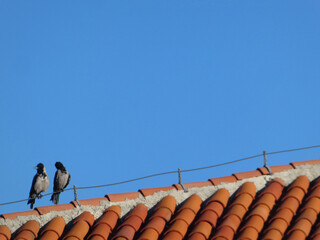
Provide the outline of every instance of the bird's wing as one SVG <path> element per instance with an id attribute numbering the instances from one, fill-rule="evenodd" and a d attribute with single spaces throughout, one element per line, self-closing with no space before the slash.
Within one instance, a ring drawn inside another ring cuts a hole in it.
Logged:
<path id="1" fill-rule="evenodd" d="M 32 195 L 36 194 L 36 192 L 35 187 L 38 176 L 38 174 L 36 174 L 33 179 L 29 195 L 29 199 L 30 197 L 31 199 Z"/>
<path id="2" fill-rule="evenodd" d="M 58 171 L 58 169 L 55 174 L 54 181 L 54 192 L 59 191 L 59 189 L 60 191 L 59 186 Z"/>
<path id="3" fill-rule="evenodd" d="M 65 186 L 64 187 L 65 189 L 70 182 L 71 178 L 71 176 L 69 172 L 68 172 L 67 171 L 68 175 L 68 179 Z"/>

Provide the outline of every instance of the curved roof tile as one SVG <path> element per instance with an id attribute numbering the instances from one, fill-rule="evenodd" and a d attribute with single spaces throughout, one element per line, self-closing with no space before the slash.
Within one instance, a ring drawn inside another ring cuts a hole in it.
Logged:
<path id="1" fill-rule="evenodd" d="M 220 178 L 214 178 L 201 182 L 187 183 L 188 192 L 184 192 L 179 185 L 159 188 L 141 189 L 142 195 L 138 192 L 117 194 L 107 194 L 106 197 L 92 199 L 78 200 L 89 212 L 81 212 L 84 210 L 74 201 L 66 204 L 38 207 L 35 210 L 1 215 L 0 240 L 6 240 L 18 238 L 56 240 L 60 239 L 77 240 L 81 239 L 90 240 L 129 240 L 133 239 L 146 240 L 177 240 L 184 239 L 199 240 L 254 239 L 315 239 L 320 238 L 320 224 L 318 218 L 320 207 L 320 178 L 315 179 L 314 173 L 310 174 L 304 170 L 305 175 L 299 176 L 299 169 L 311 168 L 307 165 L 290 171 L 290 185 L 286 187 L 285 180 L 287 184 L 289 179 L 274 178 L 274 176 L 285 177 L 286 173 L 282 175 L 281 169 L 291 168 L 289 164 L 284 166 L 274 166 L 281 172 L 274 175 L 246 179 L 257 171 L 251 171 Z M 136 204 L 130 212 L 121 218 L 121 210 L 126 213 L 132 202 Z M 77 218 L 73 217 L 66 227 L 65 219 L 70 219 L 69 213 L 80 214 Z M 13 229 L 7 222 L 12 222 L 21 224 Z M 263 168 L 259 168 L 260 174 L 270 174 Z M 236 176 L 243 179 L 242 186 L 236 181 Z M 211 185 L 220 183 L 218 181 L 229 182 L 219 186 Z M 263 186 L 262 181 L 267 182 L 267 179 L 273 179 Z M 159 190 L 161 194 L 151 195 Z M 51 219 L 47 213 L 53 212 Z M 293 174 L 297 175 L 292 182 Z M 235 192 L 231 197 L 229 192 Z M 259 186 L 258 193 L 255 186 Z M 114 201 L 121 201 L 115 205 Z M 28 221 L 30 218 L 38 220 Z M 212 196 L 208 196 L 211 191 Z"/>

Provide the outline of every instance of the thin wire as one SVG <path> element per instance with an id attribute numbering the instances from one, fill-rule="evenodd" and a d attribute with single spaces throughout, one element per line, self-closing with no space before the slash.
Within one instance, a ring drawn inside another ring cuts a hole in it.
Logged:
<path id="1" fill-rule="evenodd" d="M 177 173 L 177 171 L 169 171 L 171 172 L 166 172 L 162 173 L 154 174 L 142 177 L 133 179 L 120 182 L 113 183 L 109 184 L 95 186 L 85 187 L 77 187 L 77 189 L 88 189 L 95 188 L 106 187 L 111 186 L 118 185 L 122 184 L 136 181 L 144 179 L 153 177 L 158 176 L 164 175 Z"/>
<path id="2" fill-rule="evenodd" d="M 181 172 L 188 172 L 202 170 L 206 169 L 211 168 L 217 167 L 230 164 L 243 161 L 259 157 L 263 156 L 263 154 L 258 154 L 260 155 L 255 155 L 253 156 L 240 159 L 227 162 L 218 164 L 205 167 L 191 169 L 185 170 L 181 170 Z"/>
<path id="3" fill-rule="evenodd" d="M 312 146 L 300 148 L 292 149 L 278 151 L 266 153 L 268 155 L 283 153 L 295 151 L 305 150 L 313 148 L 319 148 L 320 146 L 320 145 L 316 145 Z"/>
<path id="4" fill-rule="evenodd" d="M 105 187 L 123 184 L 140 180 L 154 177 L 163 175 L 174 174 L 175 174 L 179 171 L 168 171 L 170 172 L 159 173 L 133 179 L 114 183 L 102 185 L 83 187 L 77 187 L 77 189 L 88 189 Z M 263 156 L 263 154 L 259 154 L 257 155 L 256 155 L 240 159 L 227 162 L 209 166 L 191 169 L 183 170 L 180 171 L 182 172 L 189 172 L 202 170 L 221 166 L 230 164 L 247 160 L 252 159 Z M 300 148 L 283 150 L 272 152 L 267 152 L 266 155 L 278 154 L 283 153 L 296 151 L 305 150 L 313 148 L 319 148 L 320 146 L 320 145 L 316 145 L 312 146 Z M 17 203 L 27 201 L 33 198 L 29 198 L 27 199 L 19 200 L 10 202 L 2 203 L 0 203 L 0 206 L 5 205 Z M 49 193 L 42 195 L 42 197 L 50 195 L 57 192 L 52 192 L 54 193 Z M 63 190 L 66 191 L 74 190 L 74 188 L 68 188 Z"/>

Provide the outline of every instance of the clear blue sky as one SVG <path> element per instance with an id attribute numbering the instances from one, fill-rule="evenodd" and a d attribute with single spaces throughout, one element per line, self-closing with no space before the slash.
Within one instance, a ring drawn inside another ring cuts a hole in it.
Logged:
<path id="1" fill-rule="evenodd" d="M 80 187 L 112 183 L 155 173 L 207 166 L 262 153 L 263 150 L 274 151 L 319 144 L 320 39 L 320 1 L 205 1 L 62 1 L 54 2 L 32 1 L 0 1 L 0 123 L 1 203 L 27 198 L 35 171 L 33 167 L 40 162 L 45 164 L 51 182 L 48 192 L 52 192 L 56 161 L 63 162 L 72 175 L 70 187 L 76 185 Z M 134 183 L 106 188 L 83 190 L 78 191 L 80 199 L 103 197 L 106 193 L 129 192 L 148 187 L 168 186 L 178 181 L 177 175 L 168 175 Z M 242 171 L 252 170 L 263 165 L 263 158 L 208 170 L 183 174 L 182 180 L 186 182 L 201 181 Z M 268 158 L 270 165 L 287 164 L 292 161 L 320 158 L 320 148 L 291 154 L 273 155 Z M 0 206 L 0 213 L 29 210 L 29 206 L 24 202 L 7 206 Z M 73 191 L 61 194 L 61 203 L 67 203 L 73 200 Z M 49 196 L 37 201 L 35 206 L 50 205 Z"/>

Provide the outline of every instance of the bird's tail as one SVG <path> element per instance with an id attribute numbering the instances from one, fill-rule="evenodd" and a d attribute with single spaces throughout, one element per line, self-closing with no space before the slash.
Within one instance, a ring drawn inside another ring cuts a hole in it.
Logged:
<path id="1" fill-rule="evenodd" d="M 53 193 L 50 200 L 51 201 L 55 204 L 58 204 L 59 202 L 59 198 L 60 192 L 56 193 Z"/>
<path id="2" fill-rule="evenodd" d="M 27 204 L 31 204 L 30 207 L 32 210 L 33 208 L 34 203 L 35 205 L 35 198 L 32 198 L 28 200 Z"/>

